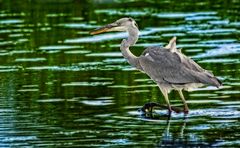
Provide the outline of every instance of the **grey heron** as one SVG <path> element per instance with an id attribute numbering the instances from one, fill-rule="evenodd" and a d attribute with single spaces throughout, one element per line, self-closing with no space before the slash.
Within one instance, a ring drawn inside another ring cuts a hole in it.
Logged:
<path id="1" fill-rule="evenodd" d="M 128 32 L 128 38 L 122 40 L 121 44 L 120 49 L 124 58 L 128 61 L 128 63 L 137 69 L 145 73 L 157 84 L 161 91 L 166 101 L 169 112 L 172 112 L 173 108 L 170 104 L 168 94 L 172 90 L 177 90 L 184 105 L 183 113 L 188 113 L 189 109 L 183 94 L 181 90 L 187 90 L 205 85 L 210 85 L 218 87 L 222 85 L 221 81 L 215 77 L 212 73 L 202 68 L 195 62 L 190 58 L 184 55 L 180 50 L 176 48 L 176 37 L 172 38 L 167 46 L 163 47 L 150 47 L 146 48 L 140 56 L 136 56 L 130 51 L 129 47 L 134 45 L 137 41 L 139 36 L 139 30 L 137 25 L 134 19 L 130 18 L 122 18 L 112 23 L 107 25 L 106 25 L 91 32 L 92 35 L 98 34 L 106 32 L 117 31 L 121 31 Z M 151 106 L 151 104 L 146 106 Z"/>

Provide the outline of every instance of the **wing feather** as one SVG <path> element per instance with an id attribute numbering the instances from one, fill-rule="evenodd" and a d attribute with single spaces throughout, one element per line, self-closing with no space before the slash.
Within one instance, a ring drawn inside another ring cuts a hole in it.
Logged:
<path id="1" fill-rule="evenodd" d="M 209 72 L 200 67 L 200 66 L 191 59 L 180 53 L 172 52 L 169 51 L 164 48 L 159 48 L 153 47 L 155 48 L 149 48 L 144 51 L 143 55 L 139 57 L 139 62 L 141 66 L 145 73 L 146 73 L 155 81 L 161 83 L 179 84 L 198 83 L 210 84 L 211 85 L 218 86 L 220 85 L 219 80 L 218 80 Z"/>

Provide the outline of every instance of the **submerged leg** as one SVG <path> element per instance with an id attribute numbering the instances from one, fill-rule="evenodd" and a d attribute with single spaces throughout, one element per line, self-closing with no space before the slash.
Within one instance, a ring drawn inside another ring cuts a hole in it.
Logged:
<path id="1" fill-rule="evenodd" d="M 162 87 L 158 85 L 163 95 L 168 107 L 169 113 L 173 112 L 172 111 L 172 109 L 169 101 L 168 94 L 168 90 L 167 89 Z"/>
<path id="2" fill-rule="evenodd" d="M 184 106 L 184 113 L 188 113 L 189 111 L 189 109 L 185 99 L 183 95 L 182 90 L 178 90 L 181 100 L 182 99 Z"/>

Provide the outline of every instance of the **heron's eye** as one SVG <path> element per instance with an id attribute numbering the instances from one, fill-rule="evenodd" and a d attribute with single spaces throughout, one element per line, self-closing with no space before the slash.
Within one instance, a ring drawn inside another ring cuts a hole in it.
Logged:
<path id="1" fill-rule="evenodd" d="M 138 29 L 138 26 L 136 22 L 134 22 L 134 24 Z"/>
<path id="2" fill-rule="evenodd" d="M 132 22 L 132 19 L 131 18 L 127 19 L 131 22 Z"/>

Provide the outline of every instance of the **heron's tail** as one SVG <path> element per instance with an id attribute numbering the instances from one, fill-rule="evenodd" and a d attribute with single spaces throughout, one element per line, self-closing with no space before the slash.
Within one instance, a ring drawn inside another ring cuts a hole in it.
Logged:
<path id="1" fill-rule="evenodd" d="M 201 78 L 199 79 L 201 83 L 210 85 L 215 86 L 219 88 L 221 85 L 222 87 L 222 82 L 217 78 L 215 76 L 211 75 L 208 73 L 202 73 L 202 76 L 198 78 Z"/>
<path id="2" fill-rule="evenodd" d="M 222 87 L 222 82 L 211 73 L 207 71 L 200 73 L 198 73 L 198 81 L 200 81 L 200 83 L 206 84 L 218 87 L 218 89 L 221 85 Z"/>
<path id="3" fill-rule="evenodd" d="M 212 82 L 211 84 L 210 82 L 210 84 L 215 86 L 219 88 L 221 85 L 222 87 L 222 83 L 218 78 L 214 77 L 211 77 L 213 78 L 210 78 Z"/>

